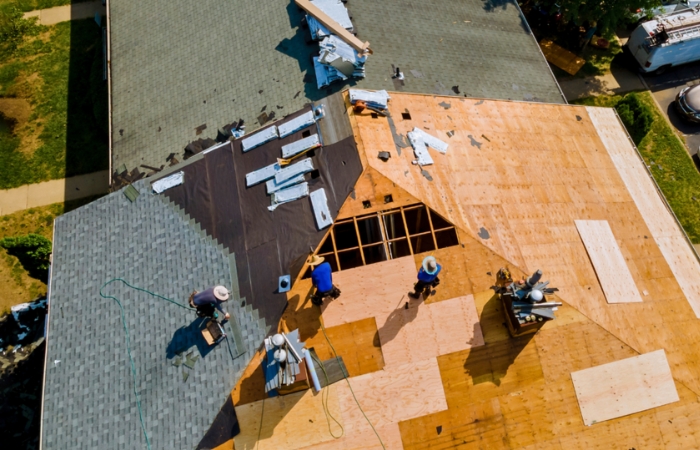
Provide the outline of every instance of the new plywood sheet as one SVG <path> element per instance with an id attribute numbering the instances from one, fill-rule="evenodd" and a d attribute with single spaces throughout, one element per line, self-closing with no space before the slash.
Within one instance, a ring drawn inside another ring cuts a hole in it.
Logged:
<path id="1" fill-rule="evenodd" d="M 297 449 L 323 442 L 333 440 L 326 418 L 322 401 L 322 395 L 314 395 L 311 390 L 268 399 L 235 407 L 236 414 L 240 425 L 241 433 L 234 438 L 235 450 L 250 450 L 254 448 L 258 450 Z M 337 383 L 323 389 L 328 389 L 328 398 L 327 407 L 331 414 L 343 425 L 343 419 L 341 414 L 337 392 Z M 331 421 L 331 429 L 335 435 L 340 435 L 341 429 L 337 424 Z"/>
<path id="2" fill-rule="evenodd" d="M 599 422 L 617 418 L 676 402 L 679 398 L 664 350 L 659 350 L 645 354 L 571 373 L 571 375 L 584 424 L 589 426 Z"/>
<path id="3" fill-rule="evenodd" d="M 341 295 L 338 299 L 323 303 L 322 313 L 325 326 L 330 327 L 344 324 L 372 317 L 387 316 L 400 305 L 409 300 L 408 294 L 417 280 L 417 271 L 412 257 L 409 256 L 342 271 L 333 274 L 333 282 L 341 291 Z"/>
<path id="4" fill-rule="evenodd" d="M 587 107 L 586 110 L 623 181 L 626 186 L 673 273 L 697 318 L 700 317 L 700 264 L 665 204 L 634 149 L 628 139 L 613 110 L 601 108 Z"/>
<path id="5" fill-rule="evenodd" d="M 410 300 L 399 306 L 387 316 L 376 318 L 384 360 L 387 366 L 419 361 L 485 344 L 484 342 L 473 296 L 469 295 L 430 304 L 417 300 Z"/>
<path id="6" fill-rule="evenodd" d="M 603 220 L 576 220 L 575 224 L 588 253 L 608 303 L 642 302 L 641 296 L 635 284 L 634 280 L 607 221 Z"/>
<path id="7" fill-rule="evenodd" d="M 382 370 L 350 379 L 356 402 L 347 383 L 338 383 L 338 398 L 342 413 L 342 421 L 348 436 L 369 435 L 374 433 L 357 404 L 361 406 L 369 421 L 379 430 L 402 421 L 446 410 L 447 405 L 439 368 L 436 357 L 419 362 L 389 367 Z"/>
<path id="8" fill-rule="evenodd" d="M 393 423 L 377 429 L 377 434 L 370 430 L 350 435 L 346 433 L 338 439 L 305 448 L 304 450 L 401 450 L 404 448 L 402 444 L 401 434 L 398 423 Z"/>

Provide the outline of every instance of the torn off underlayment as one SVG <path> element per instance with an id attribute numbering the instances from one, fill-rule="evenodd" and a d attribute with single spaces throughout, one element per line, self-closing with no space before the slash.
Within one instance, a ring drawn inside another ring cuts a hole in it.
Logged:
<path id="1" fill-rule="evenodd" d="M 313 57 L 314 69 L 317 81 L 317 88 L 321 89 L 326 87 L 335 81 L 342 81 L 347 80 L 347 77 L 335 67 L 323 64 L 320 62 L 318 57 Z"/>
<path id="2" fill-rule="evenodd" d="M 342 27 L 351 32 L 354 30 L 348 11 L 341 0 L 311 0 L 311 3 L 317 7 Z M 319 40 L 331 35 L 330 31 L 311 15 L 307 13 L 306 20 L 313 40 Z"/>
<path id="3" fill-rule="evenodd" d="M 417 159 L 412 162 L 421 166 L 432 165 L 434 162 L 428 151 L 428 149 L 421 136 L 417 134 L 412 132 L 408 132 L 409 140 L 413 148 L 414 152 Z"/>
<path id="4" fill-rule="evenodd" d="M 310 198 L 317 226 L 319 230 L 320 230 L 332 224 L 332 219 L 328 205 L 327 198 L 324 187 L 311 193 Z"/>
<path id="5" fill-rule="evenodd" d="M 297 131 L 299 131 L 315 123 L 314 112 L 309 110 L 308 112 L 278 126 L 278 130 L 279 138 L 283 138 Z"/>
<path id="6" fill-rule="evenodd" d="M 274 163 L 270 165 L 252 172 L 246 174 L 246 186 L 249 187 L 270 179 L 275 177 L 275 174 L 280 171 L 281 167 L 279 163 Z"/>
<path id="7" fill-rule="evenodd" d="M 271 195 L 271 205 L 267 208 L 271 211 L 273 211 L 281 204 L 288 203 L 299 199 L 309 195 L 308 183 L 304 181 L 304 183 L 288 188 L 279 191 Z"/>
<path id="8" fill-rule="evenodd" d="M 360 78 L 365 78 L 365 71 L 364 66 L 367 59 L 367 55 L 360 56 L 357 51 L 348 44 L 335 36 L 330 36 L 323 39 L 319 44 L 320 50 L 318 62 L 327 66 L 331 66 L 347 77 Z"/>
<path id="9" fill-rule="evenodd" d="M 288 166 L 280 170 L 274 175 L 276 183 L 281 183 L 291 178 L 314 170 L 313 163 L 311 158 L 307 158 L 294 164 Z"/>
<path id="10" fill-rule="evenodd" d="M 431 135 L 416 127 L 414 127 L 413 131 L 409 133 L 409 140 L 412 133 L 419 136 L 420 136 L 425 145 L 431 147 L 441 153 L 446 154 L 448 147 L 447 143 Z"/>
<path id="11" fill-rule="evenodd" d="M 159 194 L 170 188 L 183 184 L 184 180 L 184 174 L 183 170 L 173 174 L 156 181 L 152 183 L 153 191 Z"/>
<path id="12" fill-rule="evenodd" d="M 350 89 L 349 94 L 350 102 L 354 105 L 358 101 L 364 101 L 368 106 L 383 109 L 387 109 L 390 97 L 386 90 L 376 91 L 368 91 L 356 89 Z"/>
<path id="13" fill-rule="evenodd" d="M 289 144 L 282 146 L 282 158 L 289 158 L 293 156 L 301 153 L 310 149 L 317 148 L 321 146 L 318 134 L 315 134 Z"/>
<path id="14" fill-rule="evenodd" d="M 305 178 L 304 173 L 284 181 L 281 183 L 276 183 L 274 179 L 268 180 L 266 184 L 267 194 L 271 194 L 278 191 L 302 182 L 306 179 Z"/>
<path id="15" fill-rule="evenodd" d="M 265 143 L 278 138 L 278 134 L 277 127 L 274 125 L 253 134 L 249 137 L 242 140 L 242 148 L 243 152 L 249 151 Z"/>

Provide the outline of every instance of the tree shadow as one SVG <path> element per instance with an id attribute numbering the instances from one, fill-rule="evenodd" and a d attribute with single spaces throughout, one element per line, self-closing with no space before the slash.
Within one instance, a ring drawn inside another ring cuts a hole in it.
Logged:
<path id="1" fill-rule="evenodd" d="M 479 323 L 475 325 L 474 332 L 476 336 L 478 325 L 484 338 L 485 345 L 475 347 L 470 349 L 469 354 L 464 364 L 465 373 L 471 377 L 473 385 L 489 382 L 500 387 L 502 377 L 506 376 L 509 369 L 523 350 L 534 337 L 535 333 L 512 338 L 509 333 L 505 322 L 506 318 L 503 313 L 500 298 L 494 294 L 484 306 Z"/>
<path id="2" fill-rule="evenodd" d="M 65 177 L 109 169 L 109 146 L 108 126 L 109 120 L 106 69 L 106 21 L 103 17 L 99 26 L 94 18 L 70 21 L 70 45 L 68 83 L 67 89 Z"/>
<path id="3" fill-rule="evenodd" d="M 179 328 L 174 334 L 166 349 L 166 358 L 169 359 L 187 354 L 195 346 L 199 354 L 203 358 L 220 344 L 210 346 L 204 339 L 202 335 L 202 331 L 205 327 L 207 319 L 198 316 L 195 320 L 186 327 Z"/>

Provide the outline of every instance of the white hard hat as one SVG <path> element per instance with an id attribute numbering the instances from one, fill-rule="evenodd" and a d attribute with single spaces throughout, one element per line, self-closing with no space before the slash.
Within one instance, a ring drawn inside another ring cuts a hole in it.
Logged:
<path id="1" fill-rule="evenodd" d="M 272 336 L 271 340 L 274 346 L 279 347 L 284 344 L 285 341 L 283 336 L 281 335 L 283 334 L 276 334 Z"/>
<path id="2" fill-rule="evenodd" d="M 274 353 L 274 359 L 278 362 L 280 363 L 286 361 L 287 357 L 287 352 L 283 349 L 276 349 Z"/>
<path id="3" fill-rule="evenodd" d="M 538 302 L 542 300 L 544 296 L 541 290 L 535 289 L 534 289 L 530 292 L 529 297 L 530 299 L 536 302 Z"/>

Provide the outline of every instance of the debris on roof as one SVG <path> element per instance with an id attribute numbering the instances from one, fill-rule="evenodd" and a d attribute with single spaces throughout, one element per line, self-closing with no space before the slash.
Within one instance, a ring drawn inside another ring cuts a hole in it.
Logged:
<path id="1" fill-rule="evenodd" d="M 300 116 L 293 119 L 287 122 L 281 123 L 278 127 L 279 138 L 283 138 L 297 131 L 299 131 L 310 126 L 315 123 L 314 111 L 308 111 Z"/>
<path id="2" fill-rule="evenodd" d="M 354 28 L 347 9 L 341 0 L 310 0 L 310 2 L 317 7 L 349 32 L 353 32 Z M 313 40 L 320 40 L 327 36 L 331 36 L 331 32 L 316 19 L 311 15 L 307 13 L 306 18 L 307 24 Z"/>
<path id="3" fill-rule="evenodd" d="M 314 134 L 307 137 L 289 144 L 282 146 L 282 158 L 289 158 L 301 153 L 321 146 L 318 134 Z"/>
<path id="4" fill-rule="evenodd" d="M 355 89 L 349 89 L 349 97 L 351 104 L 355 105 L 359 101 L 363 101 L 368 106 L 374 107 L 382 110 L 387 109 L 390 97 L 386 90 L 374 91 L 370 91 Z"/>
<path id="5" fill-rule="evenodd" d="M 159 194 L 170 188 L 180 185 L 184 182 L 184 171 L 180 171 L 173 174 L 160 179 L 152 183 L 152 187 L 154 191 Z"/>
<path id="6" fill-rule="evenodd" d="M 311 158 L 307 158 L 295 163 L 290 165 L 276 172 L 274 176 L 276 183 L 281 183 L 287 180 L 300 174 L 304 174 L 310 172 L 314 169 L 313 162 Z"/>
<path id="7" fill-rule="evenodd" d="M 332 217 L 328 205 L 325 189 L 321 188 L 311 193 L 310 197 L 318 229 L 320 230 L 332 224 Z"/>
<path id="8" fill-rule="evenodd" d="M 412 132 L 408 132 L 407 134 L 415 155 L 417 159 L 413 161 L 413 164 L 416 164 L 420 166 L 432 165 L 434 162 L 428 150 L 427 146 L 424 142 L 421 136 L 417 134 Z"/>
<path id="9" fill-rule="evenodd" d="M 303 355 L 305 351 L 304 343 L 299 341 L 299 331 L 295 330 L 289 333 L 278 333 L 264 340 L 265 353 L 266 357 L 265 366 L 265 391 L 268 392 L 284 387 L 290 386 L 297 382 L 299 378 L 303 378 L 306 383 L 306 388 L 308 388 L 308 378 L 306 377 L 299 377 L 300 374 L 305 375 L 307 370 Z"/>
<path id="10" fill-rule="evenodd" d="M 255 133 L 249 137 L 242 140 L 242 146 L 243 152 L 249 151 L 279 137 L 278 134 L 277 127 L 274 125 L 264 129 Z"/>
<path id="11" fill-rule="evenodd" d="M 446 154 L 448 148 L 448 144 L 416 127 L 409 133 L 409 140 L 411 133 L 417 135 L 421 138 L 425 145 L 431 147 L 441 153 Z"/>
<path id="12" fill-rule="evenodd" d="M 262 168 L 246 174 L 246 186 L 249 187 L 275 177 L 275 175 L 281 168 L 279 163 L 274 163 Z"/>
<path id="13" fill-rule="evenodd" d="M 304 182 L 304 183 L 280 190 L 272 194 L 271 195 L 271 205 L 267 208 L 271 211 L 274 211 L 279 205 L 297 200 L 309 195 L 309 190 L 308 183 Z"/>

